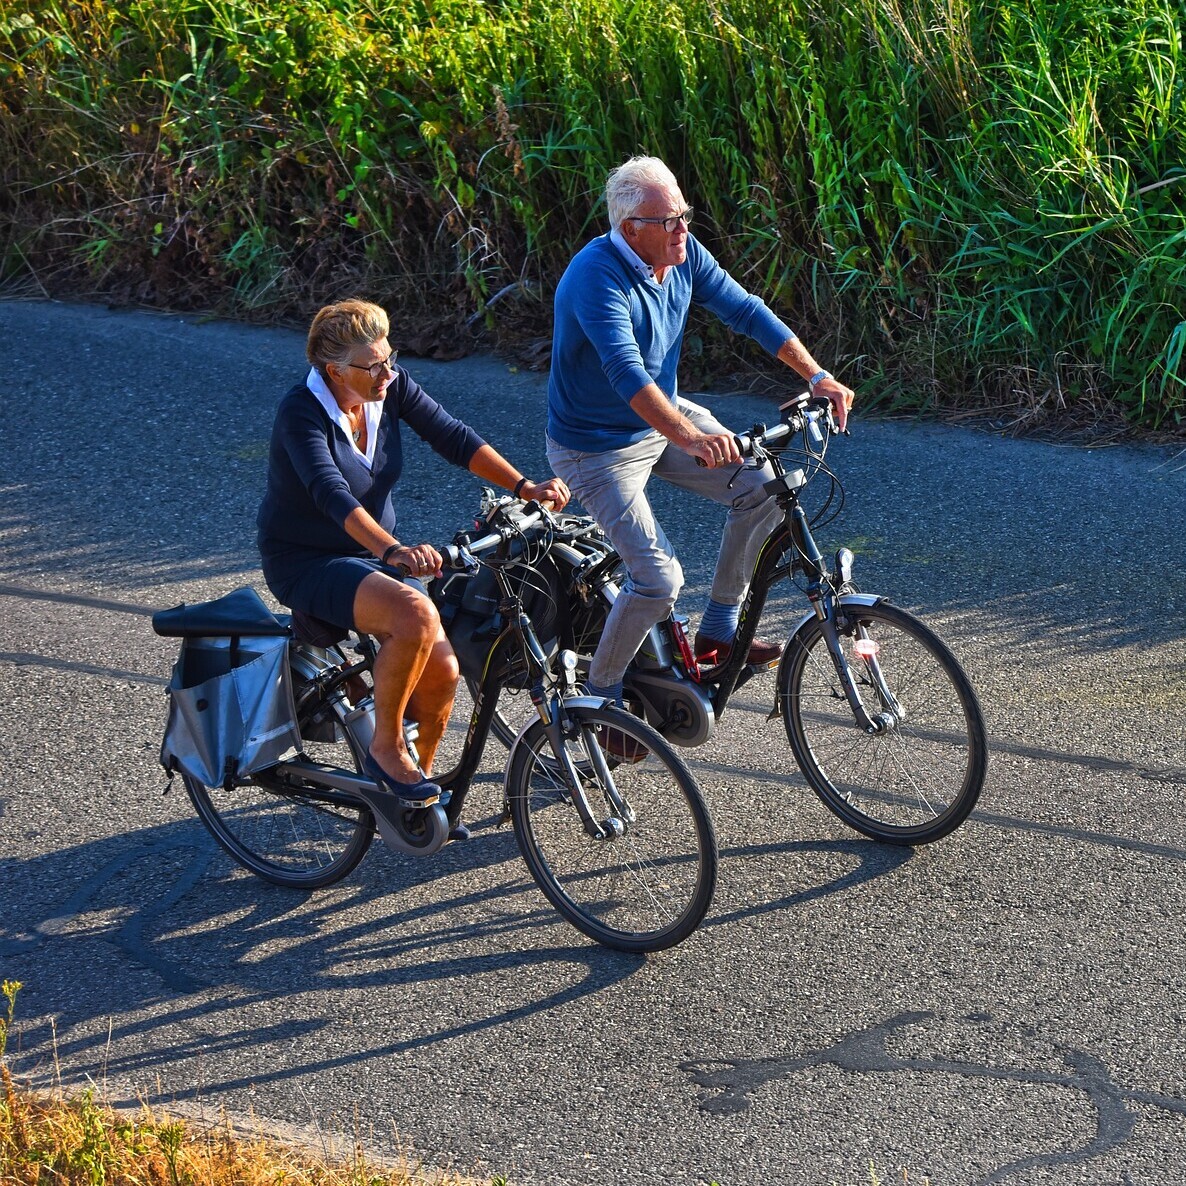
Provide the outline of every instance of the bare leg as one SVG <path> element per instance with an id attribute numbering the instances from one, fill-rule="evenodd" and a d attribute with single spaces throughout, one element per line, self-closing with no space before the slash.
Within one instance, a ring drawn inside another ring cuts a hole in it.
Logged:
<path id="1" fill-rule="evenodd" d="M 357 628 L 376 637 L 380 648 L 373 667 L 375 711 L 375 732 L 370 751 L 383 770 L 402 783 L 416 783 L 422 775 L 410 758 L 403 738 L 402 721 L 414 704 L 413 714 L 420 723 L 419 748 L 426 774 L 430 768 L 450 713 L 458 676 L 458 667 L 442 631 L 436 609 L 426 597 L 405 584 L 377 572 L 363 579 L 354 601 L 354 622 Z"/>
<path id="2" fill-rule="evenodd" d="M 455 655 L 442 630 L 438 626 L 438 637 L 431 650 L 419 682 L 409 698 L 407 715 L 419 723 L 417 749 L 425 775 L 431 775 L 436 753 L 452 711 L 459 677 L 459 666 Z"/>

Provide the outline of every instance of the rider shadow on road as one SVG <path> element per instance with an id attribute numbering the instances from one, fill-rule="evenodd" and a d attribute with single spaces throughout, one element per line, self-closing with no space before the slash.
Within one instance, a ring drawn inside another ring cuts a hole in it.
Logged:
<path id="1" fill-rule="evenodd" d="M 646 958 L 610 951 L 576 934 L 555 913 L 522 866 L 512 833 L 491 817 L 475 820 L 475 838 L 421 863 L 397 857 L 376 843 L 360 866 L 342 883 L 312 893 L 280 889 L 241 871 L 215 844 L 195 818 L 100 840 L 28 860 L 0 862 L 5 884 L 34 886 L 26 901 L 2 920 L 0 952 L 7 973 L 25 982 L 22 1006 L 34 1019 L 21 1029 L 19 1065 L 26 1074 L 47 1066 L 50 1051 L 68 1079 L 86 1075 L 142 1085 L 163 1076 L 172 1095 L 218 1090 L 287 1079 L 510 1026 L 626 981 L 646 965 Z M 855 869 L 782 898 L 709 915 L 709 927 L 797 906 L 891 872 L 911 854 L 857 841 L 760 844 L 727 849 L 725 859 L 828 853 L 852 856 Z M 380 1001 L 399 1021 L 387 1030 L 351 1030 L 350 1042 L 340 1040 L 340 1010 L 370 1010 Z M 229 1070 L 238 1050 L 257 1052 L 248 1070 Z M 463 1011 L 431 1004 L 458 999 L 458 984 L 467 984 Z M 261 1059 L 257 1051 L 277 1043 L 277 1058 Z M 322 1033 L 331 1029 L 337 1035 L 327 1050 Z"/>
<path id="2" fill-rule="evenodd" d="M 308 1060 L 280 1058 L 250 1081 L 284 1078 L 498 1027 L 600 990 L 634 974 L 646 959 L 602 949 L 564 925 L 523 868 L 512 836 L 481 820 L 474 839 L 420 863 L 397 859 L 377 844 L 346 882 L 311 893 L 280 889 L 238 870 L 194 819 L 99 841 L 25 861 L 0 861 L 6 885 L 37 885 L 24 906 L 3 918 L 0 947 L 6 975 L 23 981 L 22 1010 L 35 1018 L 21 1029 L 19 1060 L 23 1073 L 46 1066 L 51 1052 L 66 1076 L 130 1076 L 144 1083 L 192 1055 L 208 1062 L 219 1053 L 275 1041 L 291 1044 L 337 1025 L 335 1010 L 302 1002 L 348 993 L 359 1001 L 399 1003 L 399 1038 L 377 1046 L 360 1030 L 361 1047 Z M 460 1020 L 448 1008 L 428 1007 L 453 995 L 448 987 L 469 977 L 514 978 L 517 988 L 508 1007 L 502 995 L 487 995 Z M 546 965 L 548 975 L 522 974 Z"/>

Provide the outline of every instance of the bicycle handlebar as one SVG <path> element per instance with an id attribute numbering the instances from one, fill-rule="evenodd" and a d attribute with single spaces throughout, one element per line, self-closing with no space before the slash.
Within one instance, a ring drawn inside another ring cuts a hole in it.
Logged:
<path id="1" fill-rule="evenodd" d="M 818 422 L 824 418 L 826 431 L 830 434 L 836 431 L 831 410 L 831 400 L 827 397 L 804 392 L 780 406 L 781 419 L 779 423 L 769 428 L 759 426 L 747 433 L 735 434 L 734 440 L 742 457 L 753 457 L 755 443 L 763 449 L 778 445 L 787 438 L 800 431 L 808 431 L 817 445 L 822 445 L 825 439 Z M 706 462 L 696 457 L 697 466 L 706 467 Z"/>
<path id="2" fill-rule="evenodd" d="M 546 504 L 525 504 L 538 506 L 536 511 L 514 518 L 505 506 L 499 508 L 500 517 L 508 521 L 497 526 L 487 534 L 475 540 L 471 540 L 462 545 L 453 544 L 440 549 L 443 570 L 464 571 L 473 569 L 478 562 L 477 557 L 506 541 L 513 539 L 540 523 L 544 516 Z"/>

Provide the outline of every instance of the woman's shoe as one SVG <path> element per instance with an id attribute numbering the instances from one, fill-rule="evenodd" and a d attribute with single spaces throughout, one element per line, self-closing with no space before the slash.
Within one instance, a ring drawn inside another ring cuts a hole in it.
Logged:
<path id="1" fill-rule="evenodd" d="M 448 838 L 452 842 L 459 842 L 469 840 L 472 832 L 465 824 L 459 821 L 451 827 Z"/>
<path id="2" fill-rule="evenodd" d="M 403 806 L 410 808 L 423 808 L 448 801 L 448 797 L 439 785 L 426 777 L 413 784 L 402 783 L 386 772 L 368 751 L 364 763 L 364 772 L 368 775 L 383 789 L 389 790 L 397 796 Z"/>

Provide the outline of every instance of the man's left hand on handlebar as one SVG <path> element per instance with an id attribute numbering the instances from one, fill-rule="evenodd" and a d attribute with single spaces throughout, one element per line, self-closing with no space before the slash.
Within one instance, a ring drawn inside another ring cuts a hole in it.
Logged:
<path id="1" fill-rule="evenodd" d="M 841 383 L 830 375 L 818 381 L 813 390 L 813 394 L 820 395 L 825 395 L 831 400 L 838 430 L 842 432 L 846 429 L 848 413 L 852 406 L 855 398 L 853 390 Z"/>

